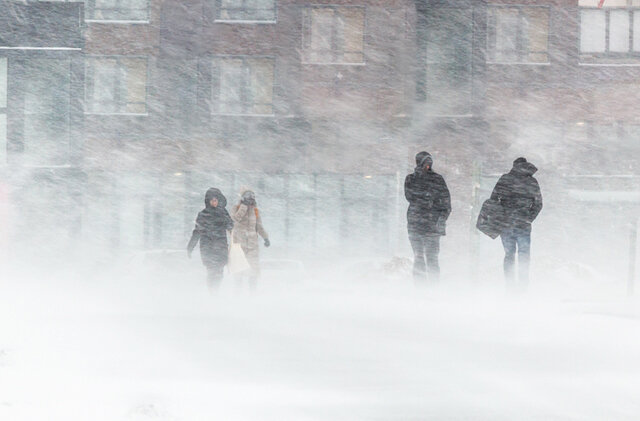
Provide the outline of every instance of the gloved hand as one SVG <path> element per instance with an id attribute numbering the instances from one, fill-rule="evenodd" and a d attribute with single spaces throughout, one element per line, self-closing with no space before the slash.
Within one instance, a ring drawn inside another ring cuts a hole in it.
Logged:
<path id="1" fill-rule="evenodd" d="M 270 244 L 271 244 L 269 240 L 270 239 L 265 239 L 264 242 L 264 246 L 268 248 L 269 246 L 270 248 Z"/>

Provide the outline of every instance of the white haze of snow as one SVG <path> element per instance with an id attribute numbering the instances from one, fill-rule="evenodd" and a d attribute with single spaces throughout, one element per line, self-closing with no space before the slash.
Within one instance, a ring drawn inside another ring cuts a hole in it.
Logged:
<path id="1" fill-rule="evenodd" d="M 529 115 L 537 115 L 550 104 L 535 98 L 540 87 L 523 84 L 514 103 L 521 121 L 503 121 L 498 104 L 488 103 L 485 112 L 496 138 L 487 142 L 466 124 L 466 111 L 443 122 L 425 117 L 429 108 L 469 102 L 468 98 L 442 91 L 443 103 L 402 105 L 398 117 L 413 119 L 409 128 L 398 130 L 352 117 L 365 100 L 343 91 L 325 104 L 293 95 L 299 108 L 321 109 L 312 140 L 306 127 L 282 134 L 291 144 L 289 154 L 278 154 L 287 147 L 250 138 L 262 130 L 260 118 L 247 118 L 246 139 L 216 143 L 214 162 L 237 165 L 236 172 L 195 171 L 187 188 L 182 167 L 151 178 L 164 170 L 136 165 L 135 149 L 146 143 L 112 138 L 116 163 L 136 170 L 105 175 L 98 169 L 73 189 L 84 190 L 82 200 L 33 174 L 55 174 L 67 165 L 39 166 L 39 155 L 33 165 L 0 166 L 0 188 L 31 186 L 11 204 L 0 202 L 0 421 L 372 420 L 503 421 L 633 421 L 640 420 L 640 301 L 627 293 L 631 226 L 638 223 L 637 123 L 566 121 L 539 121 Z M 233 206 L 241 185 L 254 186 L 272 247 L 260 250 L 266 267 L 255 294 L 226 278 L 218 295 L 210 296 L 197 250 L 189 261 L 183 248 L 207 187 L 221 187 Z M 474 231 L 477 206 L 487 197 L 498 176 L 521 154 L 537 165 L 545 206 L 533 226 L 531 284 L 527 294 L 506 294 L 502 277 L 502 245 Z M 411 278 L 411 254 L 406 232 L 402 179 L 412 166 L 411 157 L 422 148 L 434 153 L 434 169 L 445 177 L 452 194 L 453 211 L 441 247 L 441 284 L 416 289 Z M 198 78 L 198 59 L 190 57 L 165 64 L 184 77 L 181 87 L 166 79 L 149 91 L 170 92 L 167 104 L 150 94 L 147 105 L 149 115 L 166 119 L 174 132 L 162 135 L 181 138 L 183 126 L 203 137 L 191 145 L 196 151 L 221 134 L 202 135 L 197 117 L 170 114 L 198 99 L 197 86 L 186 78 Z M 324 189 L 310 190 L 310 180 L 286 179 L 278 165 L 294 156 L 297 170 L 322 163 L 329 170 Z M 34 104 L 61 106 L 45 88 L 57 74 L 44 65 L 23 81 Z M 146 250 L 128 245 L 142 242 L 142 220 L 150 217 L 145 207 L 162 210 L 164 237 Z M 94 133 L 129 133 L 128 119 L 95 117 Z M 406 43 L 400 34 L 387 34 L 395 43 L 367 57 L 372 62 L 399 64 L 394 49 Z M 351 65 L 333 73 L 321 66 L 338 92 L 340 81 L 366 69 Z M 258 180 L 271 189 L 291 182 L 292 203 L 259 189 Z M 388 66 L 384 83 L 416 73 L 416 69 Z M 351 176 L 342 186 L 346 202 L 340 203 L 334 176 Z M 583 82 L 566 81 L 571 73 L 558 65 L 568 89 Z M 283 213 L 291 204 L 291 226 L 284 230 Z M 289 270 L 267 267 L 281 259 L 288 260 Z M 161 137 L 147 127 L 138 140 Z M 608 73 L 604 70 L 597 91 L 606 91 Z M 269 167 L 244 169 L 245 159 Z M 382 165 L 386 174 L 359 173 Z M 348 117 L 349 127 L 324 115 Z M 615 92 L 635 89 L 627 80 Z M 310 206 L 322 205 L 315 220 Z M 352 90 L 378 89 L 373 83 Z M 515 91 L 510 73 L 507 94 Z M 470 166 L 483 164 L 478 176 Z M 495 82 L 503 75 L 487 72 Z M 300 147 L 309 138 L 311 147 Z"/>
<path id="2" fill-rule="evenodd" d="M 482 275 L 476 285 L 444 274 L 441 286 L 415 289 L 405 267 L 388 273 L 370 263 L 369 273 L 354 271 L 352 265 L 337 261 L 309 271 L 303 278 L 286 280 L 265 274 L 255 295 L 226 279 L 218 296 L 209 296 L 198 261 L 180 262 L 126 265 L 100 269 L 80 264 L 46 273 L 32 268 L 3 271 L 0 300 L 0 420 L 25 420 L 329 420 L 635 420 L 640 412 L 640 340 L 638 333 L 640 310 L 638 299 L 625 299 L 624 285 L 581 280 L 580 273 L 560 272 L 546 279 L 535 277 L 528 295 L 506 295 L 499 274 Z M 444 269 L 454 264 L 445 260 Z"/>

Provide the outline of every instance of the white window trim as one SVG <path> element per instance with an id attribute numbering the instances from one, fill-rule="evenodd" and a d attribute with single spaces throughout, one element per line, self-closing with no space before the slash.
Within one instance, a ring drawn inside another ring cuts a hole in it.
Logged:
<path id="1" fill-rule="evenodd" d="M 640 63 L 594 63 L 581 62 L 577 65 L 581 66 L 592 67 L 640 67 Z"/>
<path id="2" fill-rule="evenodd" d="M 82 51 L 82 48 L 74 47 L 42 47 L 22 46 L 0 46 L 0 50 L 38 50 L 61 51 Z"/>
<path id="3" fill-rule="evenodd" d="M 273 90 L 272 95 L 272 101 L 271 105 L 272 109 L 274 108 L 275 86 L 277 78 L 276 74 L 276 69 L 277 61 L 275 56 L 262 56 L 240 55 L 217 55 L 212 57 L 211 56 L 212 61 L 216 59 L 225 58 L 240 58 L 244 59 L 259 58 L 265 58 L 273 60 L 274 70 Z M 270 118 L 276 118 L 276 113 L 265 114 L 243 113 L 232 113 L 218 112 L 211 110 L 210 115 L 214 116 L 239 117 L 247 117 Z M 213 104 L 213 99 L 210 95 L 211 104 Z M 213 93 L 213 85 L 212 87 L 211 93 Z"/>
<path id="4" fill-rule="evenodd" d="M 145 86 L 145 108 L 148 110 L 144 113 L 137 113 L 115 112 L 111 113 L 107 112 L 99 112 L 83 111 L 83 115 L 110 116 L 134 116 L 145 117 L 149 116 L 148 107 L 149 95 L 148 86 L 150 73 L 149 64 L 149 56 L 134 56 L 112 55 L 88 55 L 84 57 L 89 59 L 114 58 L 137 58 L 146 60 L 147 68 Z M 83 101 L 83 107 L 84 109 L 87 101 L 86 96 L 86 91 L 85 92 L 85 97 Z M 85 79 L 86 77 L 86 70 L 87 60 L 85 60 Z M 86 80 L 84 89 L 86 90 Z"/>
<path id="5" fill-rule="evenodd" d="M 84 115 L 88 115 L 107 116 L 136 116 L 145 117 L 149 116 L 149 113 L 114 113 L 94 112 L 86 112 L 85 110 Z"/>
<path id="6" fill-rule="evenodd" d="M 273 0 L 274 6 L 273 10 L 274 12 L 274 19 L 256 20 L 258 19 L 225 19 L 219 18 L 220 10 L 218 9 L 219 5 L 219 1 L 215 1 L 215 8 L 214 13 L 215 17 L 214 19 L 214 23 L 233 24 L 263 24 L 270 25 L 277 24 L 278 18 L 278 0 Z M 259 10 L 265 10 L 264 8 Z"/>
<path id="7" fill-rule="evenodd" d="M 487 60 L 486 63 L 489 64 L 512 65 L 522 65 L 545 66 L 550 65 L 550 52 L 551 42 L 550 38 L 552 30 L 552 9 L 551 5 L 547 5 L 509 4 L 491 4 L 487 7 L 498 9 L 499 8 L 515 8 L 519 9 L 524 8 L 546 8 L 548 12 L 549 21 L 548 19 L 547 44 L 547 49 L 545 53 L 548 59 L 546 62 L 504 62 Z M 487 52 L 490 48 L 489 39 L 487 35 Z M 488 26 L 488 14 L 487 17 L 487 34 L 489 30 Z"/>
<path id="8" fill-rule="evenodd" d="M 50 165 L 46 165 L 32 164 L 26 163 L 22 165 L 22 166 L 26 168 L 30 168 L 51 169 L 66 169 L 73 168 L 71 164 Z"/>
<path id="9" fill-rule="evenodd" d="M 366 52 L 367 48 L 368 18 L 368 9 L 367 5 L 339 4 L 327 3 L 329 4 L 311 4 L 304 6 L 305 9 L 324 8 L 338 9 L 339 8 L 360 8 L 364 10 L 363 21 L 363 44 L 362 53 L 363 61 L 359 62 L 311 62 L 303 60 L 301 62 L 302 65 L 324 66 L 366 66 L 367 62 L 367 57 Z M 304 21 L 302 24 L 302 35 L 301 39 L 302 45 L 301 52 L 305 51 L 305 41 L 304 37 L 305 33 Z M 302 53 L 303 57 L 304 53 Z"/>
<path id="10" fill-rule="evenodd" d="M 488 61 L 485 63 L 492 65 L 508 65 L 529 66 L 550 66 L 551 62 L 550 61 L 544 62 L 539 62 L 535 63 L 531 62 L 508 62 L 492 61 Z"/>
<path id="11" fill-rule="evenodd" d="M 425 114 L 426 117 L 450 118 L 462 118 L 466 119 L 468 118 L 472 118 L 476 115 L 472 114 Z"/>
<path id="12" fill-rule="evenodd" d="M 150 24 L 150 20 L 109 20 L 89 19 L 85 19 L 86 24 L 87 23 L 110 24 L 129 24 L 146 25 Z"/>
<path id="13" fill-rule="evenodd" d="M 240 20 L 220 19 L 216 19 L 215 18 L 214 23 L 229 24 L 245 24 L 268 25 L 272 25 L 277 24 L 277 20 Z"/>
<path id="14" fill-rule="evenodd" d="M 301 62 L 302 65 L 313 66 L 357 66 L 355 67 L 361 66 L 365 66 L 368 64 L 365 62 L 353 63 L 327 62 L 319 63 L 304 61 Z"/>
<path id="15" fill-rule="evenodd" d="M 578 39 L 578 53 L 580 61 L 578 66 L 588 66 L 603 67 L 607 66 L 618 67 L 636 67 L 640 66 L 639 57 L 640 51 L 633 51 L 632 41 L 629 46 L 630 50 L 627 52 L 616 52 L 614 53 L 605 51 L 604 53 L 592 52 L 583 52 L 580 45 L 582 33 L 581 28 L 581 12 L 584 10 L 592 10 L 603 11 L 606 16 L 607 11 L 618 10 L 623 10 L 628 12 L 632 12 L 636 11 L 640 13 L 640 6 L 625 6 L 603 7 L 601 8 L 585 6 L 580 6 L 578 9 L 579 13 L 578 26 L 580 29 Z M 595 58 L 595 62 L 584 61 L 589 55 Z M 617 60 L 617 62 L 610 63 L 598 62 L 604 60 Z M 609 36 L 605 31 L 605 43 Z M 630 32 L 634 29 L 630 26 L 629 30 Z M 637 60 L 633 62 L 627 62 L 631 60 Z M 605 45 L 605 49 L 610 46 Z M 608 25 L 605 27 L 610 30 Z"/>
<path id="16" fill-rule="evenodd" d="M 73 1 L 78 1 L 84 3 L 84 11 L 85 23 L 110 23 L 123 24 L 121 23 L 130 24 L 148 24 L 150 20 L 151 14 L 151 4 L 153 0 L 146 0 L 146 15 L 144 19 L 97 19 L 92 17 L 86 18 L 92 11 L 94 15 L 96 10 L 122 10 L 117 7 L 115 8 L 95 8 L 95 4 L 93 4 L 93 7 L 90 7 L 91 0 L 70 0 Z M 142 9 L 137 9 L 127 9 L 130 10 L 144 10 Z"/>
<path id="17" fill-rule="evenodd" d="M 248 117 L 269 118 L 274 118 L 277 116 L 274 114 L 259 114 L 237 113 L 220 113 L 212 112 L 213 117 L 214 116 L 233 117 Z"/>

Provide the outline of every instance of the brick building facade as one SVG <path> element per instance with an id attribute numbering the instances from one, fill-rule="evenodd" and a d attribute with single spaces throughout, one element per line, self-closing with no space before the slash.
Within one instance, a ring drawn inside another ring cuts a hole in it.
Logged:
<path id="1" fill-rule="evenodd" d="M 132 0 L 113 2 L 94 0 L 84 2 L 2 2 L 5 13 L 0 49 L 0 87 L 8 101 L 0 94 L 0 139 L 6 143 L 6 169 L 15 185 L 19 173 L 26 184 L 36 169 L 71 192 L 68 200 L 59 200 L 68 230 L 99 248 L 181 248 L 206 188 L 218 184 L 233 202 L 241 185 L 256 188 L 276 247 L 311 245 L 318 251 L 345 247 L 363 254 L 395 250 L 403 237 L 402 179 L 416 150 L 428 149 L 435 154 L 437 169 L 447 177 L 454 193 L 453 236 L 466 239 L 480 175 L 505 170 L 515 156 L 524 154 L 546 169 L 552 194 L 560 200 L 566 185 L 552 181 L 557 175 L 616 174 L 637 175 L 639 153 L 637 107 L 640 70 L 640 21 L 636 1 L 596 1 L 358 0 L 253 0 Z M 48 107 L 66 116 L 53 118 L 38 103 L 29 109 L 28 92 L 49 92 L 59 106 L 57 81 L 64 81 L 69 107 Z M 69 142 L 47 142 L 64 129 Z M 19 28 L 29 21 L 38 33 Z M 56 63 L 37 61 L 40 57 L 53 58 Z M 38 72 L 42 64 L 54 72 Z"/>

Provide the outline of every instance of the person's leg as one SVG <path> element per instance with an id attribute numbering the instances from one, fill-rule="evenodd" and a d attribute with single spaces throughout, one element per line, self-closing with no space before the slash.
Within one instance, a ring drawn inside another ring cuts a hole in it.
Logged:
<path id="1" fill-rule="evenodd" d="M 512 287 L 515 280 L 514 277 L 514 268 L 516 248 L 516 238 L 511 230 L 507 230 L 501 234 L 501 238 L 505 253 L 504 261 L 503 265 L 505 278 L 508 287 Z"/>
<path id="2" fill-rule="evenodd" d="M 234 289 L 236 293 L 240 293 L 242 291 L 244 280 L 245 275 L 242 273 L 238 273 L 233 276 L 234 280 L 234 284 L 235 288 Z"/>
<path id="3" fill-rule="evenodd" d="M 427 264 L 429 276 L 429 280 L 432 282 L 438 282 L 440 274 L 439 260 L 440 242 L 440 236 L 438 235 L 426 236 L 426 252 Z"/>
<path id="4" fill-rule="evenodd" d="M 207 267 L 207 285 L 210 293 L 214 293 L 218 291 L 222 280 L 223 274 L 222 268 L 217 266 L 212 265 Z"/>
<path id="5" fill-rule="evenodd" d="M 247 273 L 248 280 L 250 289 L 254 292 L 257 288 L 257 284 L 259 277 L 260 273 L 259 262 L 259 250 L 256 244 L 256 247 L 247 248 L 245 252 L 246 257 L 248 262 L 251 267 Z"/>
<path id="6" fill-rule="evenodd" d="M 518 285 L 521 290 L 526 290 L 528 286 L 529 278 L 530 245 L 531 239 L 530 232 L 522 232 L 517 234 L 518 258 Z"/>
<path id="7" fill-rule="evenodd" d="M 415 233 L 409 232 L 409 238 L 413 251 L 414 256 L 413 271 L 413 275 L 414 281 L 419 282 L 423 282 L 426 278 L 425 248 L 424 236 Z"/>

